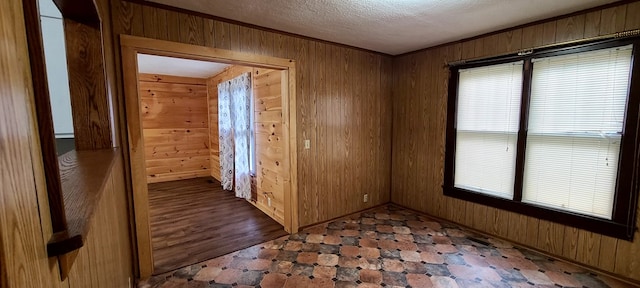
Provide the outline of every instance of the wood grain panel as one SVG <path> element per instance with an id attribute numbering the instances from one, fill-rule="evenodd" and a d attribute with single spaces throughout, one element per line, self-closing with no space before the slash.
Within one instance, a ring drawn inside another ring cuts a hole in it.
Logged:
<path id="1" fill-rule="evenodd" d="M 612 7 L 601 11 L 600 24 L 600 35 L 604 35 L 613 33 L 625 30 L 625 18 L 627 11 L 627 5 L 622 5 L 620 6 Z"/>
<path id="2" fill-rule="evenodd" d="M 69 86 L 71 104 L 73 108 L 73 121 L 76 149 L 80 150 L 97 149 L 107 149 L 112 147 L 111 125 L 109 115 L 109 102 L 107 93 L 104 61 L 96 61 L 97 59 L 103 60 L 103 42 L 100 30 L 68 19 L 64 19 L 65 43 L 69 77 L 70 81 Z"/>
<path id="3" fill-rule="evenodd" d="M 585 38 L 594 37 L 599 35 L 602 28 L 601 19 L 602 15 L 602 11 L 598 10 L 586 14 L 585 17 L 584 36 Z"/>
<path id="4" fill-rule="evenodd" d="M 284 223 L 284 181 L 286 177 L 287 170 L 283 169 L 285 161 L 288 157 L 284 152 L 285 142 L 283 131 L 283 110 L 282 71 L 267 69 L 252 69 L 252 79 L 255 122 L 256 162 L 257 200 L 254 205 L 280 223 Z M 272 117 L 260 117 L 261 113 L 267 114 Z"/>
<path id="5" fill-rule="evenodd" d="M 122 213 L 127 208 L 127 198 L 125 189 L 122 160 L 118 158 L 112 168 L 110 175 L 91 221 L 88 235 L 84 245 L 78 252 L 77 258 L 70 271 L 68 281 L 70 288 L 96 287 L 114 287 L 125 288 L 129 287 L 132 276 L 131 250 L 129 238 L 129 221 L 126 213 Z"/>
<path id="6" fill-rule="evenodd" d="M 112 174 L 120 178 L 116 181 L 108 180 L 107 188 L 117 192 L 118 202 L 107 201 L 105 196 L 100 203 L 112 203 L 116 204 L 99 210 L 109 212 L 109 216 L 94 215 L 94 219 L 100 219 L 99 227 L 90 230 L 89 235 L 96 234 L 98 229 L 108 230 L 91 243 L 98 243 L 98 249 L 90 251 L 86 246 L 81 249 L 83 263 L 76 262 L 73 269 L 89 281 L 70 279 L 61 282 L 57 258 L 47 258 L 46 243 L 53 235 L 49 215 L 41 153 L 38 139 L 34 103 L 27 51 L 24 22 L 21 1 L 7 1 L 0 11 L 1 26 L 0 37 L 6 40 L 0 46 L 0 65 L 5 73 L 0 73 L 0 106 L 2 110 L 0 125 L 0 139 L 2 166 L 9 169 L 3 169 L 0 178 L 4 188 L 0 192 L 0 260 L 0 287 L 110 287 L 127 288 L 132 274 L 128 229 L 127 207 L 124 181 L 122 179 L 122 162 Z"/>
<path id="7" fill-rule="evenodd" d="M 209 175 L 210 164 L 209 137 L 209 112 L 207 84 L 206 79 L 183 77 L 165 75 L 139 74 L 140 106 L 145 147 L 147 182 L 152 183 L 197 177 Z"/>
<path id="8" fill-rule="evenodd" d="M 447 96 L 447 89 L 441 89 L 442 79 L 448 79 L 448 69 L 442 69 L 443 49 L 455 51 L 460 46 L 461 59 L 495 55 L 506 52 L 514 52 L 521 48 L 528 48 L 639 28 L 640 2 L 632 2 L 542 23 L 471 40 L 408 54 L 393 59 L 393 106 L 392 195 L 393 202 L 452 221 L 570 260 L 630 279 L 640 280 L 640 262 L 636 256 L 640 249 L 640 239 L 637 232 L 633 242 L 616 239 L 574 228 L 482 205 L 448 198 L 442 194 L 445 119 L 431 115 L 446 115 L 446 105 L 439 105 Z M 417 151 L 416 143 L 421 143 Z M 416 79 L 419 74 L 423 79 Z"/>
<path id="9" fill-rule="evenodd" d="M 10 0 L 3 2 L 0 14 L 0 40 L 0 68 L 0 158 L 0 164 L 4 167 L 0 171 L 0 243 L 0 287 L 61 287 L 57 261 L 48 261 L 46 243 L 52 235 L 51 221 L 46 215 L 50 213 L 47 201 L 44 173 L 39 142 L 32 82 L 22 1 Z"/>

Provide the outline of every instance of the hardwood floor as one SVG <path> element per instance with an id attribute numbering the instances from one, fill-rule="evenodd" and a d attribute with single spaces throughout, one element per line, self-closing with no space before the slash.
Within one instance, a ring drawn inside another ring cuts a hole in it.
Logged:
<path id="1" fill-rule="evenodd" d="M 223 191 L 218 181 L 210 177 L 149 184 L 150 215 L 154 265 L 154 274 L 158 274 L 213 258 L 287 235 L 282 226 L 243 199 L 235 198 L 233 192 Z"/>

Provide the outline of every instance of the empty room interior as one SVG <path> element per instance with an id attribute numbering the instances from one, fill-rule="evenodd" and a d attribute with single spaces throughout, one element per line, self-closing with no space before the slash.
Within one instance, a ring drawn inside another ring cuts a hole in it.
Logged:
<path id="1" fill-rule="evenodd" d="M 141 121 L 144 145 L 146 179 L 148 190 L 154 273 L 164 273 L 220 256 L 286 235 L 283 224 L 284 205 L 279 173 L 272 163 L 285 160 L 279 151 L 282 134 L 280 124 L 282 84 L 281 71 L 237 65 L 144 54 L 138 54 L 138 81 Z M 224 90 L 244 91 L 249 108 L 246 114 L 249 126 L 249 153 L 245 153 L 246 159 L 237 159 L 221 165 L 220 157 L 235 152 L 232 145 L 219 145 L 220 140 L 236 144 L 241 134 L 229 131 L 232 116 L 229 112 L 234 104 L 229 101 L 230 94 Z M 223 179 L 221 170 L 228 175 L 244 173 L 250 184 L 247 195 L 236 195 L 233 183 L 235 179 Z M 233 169 L 236 161 L 248 162 L 246 171 Z M 218 93 L 227 93 L 226 99 Z"/>
<path id="2" fill-rule="evenodd" d="M 388 0 L 360 1 L 5 0 L 0 11 L 0 153 L 2 162 L 0 204 L 0 287 L 142 287 L 640 287 L 640 197 L 640 0 L 487 1 Z"/>

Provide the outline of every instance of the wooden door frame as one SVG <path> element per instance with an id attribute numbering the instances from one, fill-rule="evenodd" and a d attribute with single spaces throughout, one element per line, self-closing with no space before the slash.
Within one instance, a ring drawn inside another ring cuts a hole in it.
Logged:
<path id="1" fill-rule="evenodd" d="M 151 276 L 153 272 L 153 263 L 150 227 L 148 190 L 146 178 L 144 144 L 141 124 L 142 120 L 140 109 L 140 97 L 138 91 L 138 77 L 137 54 L 140 53 L 188 59 L 219 62 L 223 63 L 281 70 L 288 85 L 283 85 L 283 91 L 289 97 L 282 97 L 283 117 L 283 137 L 289 141 L 284 141 L 284 153 L 289 156 L 289 161 L 285 161 L 285 168 L 289 170 L 288 179 L 284 179 L 284 222 L 285 230 L 290 233 L 296 233 L 299 227 L 298 216 L 296 133 L 296 77 L 294 60 L 238 52 L 227 50 L 126 35 L 120 35 L 124 89 L 124 100 L 126 115 L 126 121 L 133 199 L 133 204 L 138 261 L 141 278 L 146 278 Z"/>

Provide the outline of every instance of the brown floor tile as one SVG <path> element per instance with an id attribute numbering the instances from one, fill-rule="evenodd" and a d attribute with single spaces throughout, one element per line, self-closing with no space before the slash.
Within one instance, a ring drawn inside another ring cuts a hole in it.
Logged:
<path id="1" fill-rule="evenodd" d="M 360 235 L 360 232 L 357 230 L 343 230 L 341 234 L 343 236 L 355 237 Z"/>
<path id="2" fill-rule="evenodd" d="M 284 248 L 282 249 L 289 251 L 300 251 L 303 243 L 299 241 L 288 241 L 284 246 Z"/>
<path id="3" fill-rule="evenodd" d="M 309 288 L 330 288 L 335 287 L 335 284 L 333 280 L 328 278 L 315 278 L 311 280 L 311 282 Z"/>
<path id="4" fill-rule="evenodd" d="M 307 242 L 310 243 L 322 243 L 324 236 L 321 234 L 309 234 L 306 239 Z"/>
<path id="5" fill-rule="evenodd" d="M 283 287 L 288 278 L 285 274 L 273 273 L 269 273 L 271 274 L 266 274 L 263 278 L 260 284 L 261 287 L 266 288 L 270 288 Z"/>
<path id="6" fill-rule="evenodd" d="M 555 284 L 562 285 L 560 286 L 567 287 L 581 287 L 582 285 L 580 282 L 569 275 L 562 272 L 552 271 L 546 271 L 544 274 Z"/>
<path id="7" fill-rule="evenodd" d="M 186 288 L 225 287 L 233 284 L 237 287 L 321 287 L 423 287 L 550 287 L 629 287 L 629 285 L 603 276 L 598 276 L 572 264 L 547 258 L 532 251 L 514 247 L 511 243 L 494 239 L 486 239 L 447 223 L 442 225 L 421 215 L 416 215 L 409 211 L 387 206 L 372 212 L 364 212 L 358 216 L 308 228 L 301 233 L 261 244 L 201 263 L 157 276 L 139 283 L 138 288 L 177 287 Z M 488 246 L 478 244 L 466 238 L 470 235 L 488 241 Z"/>
<path id="8" fill-rule="evenodd" d="M 217 276 L 223 271 L 221 268 L 217 267 L 205 267 L 196 274 L 193 278 L 194 280 L 203 281 L 210 281 L 214 280 L 216 276 Z"/>
<path id="9" fill-rule="evenodd" d="M 418 262 L 422 261 L 420 254 L 421 253 L 419 253 L 415 251 L 400 251 L 401 260 L 402 259 L 405 261 Z"/>
<path id="10" fill-rule="evenodd" d="M 521 270 L 520 272 L 523 276 L 527 278 L 528 281 L 535 284 L 548 285 L 554 285 L 553 281 L 543 273 L 539 271 L 535 270 Z"/>
<path id="11" fill-rule="evenodd" d="M 444 260 L 441 254 L 439 254 L 436 252 L 421 252 L 420 254 L 421 260 L 426 262 L 429 263 L 439 264 L 444 263 Z"/>
<path id="12" fill-rule="evenodd" d="M 317 278 L 327 278 L 331 279 L 336 277 L 336 272 L 337 268 L 333 267 L 321 266 L 316 266 L 313 271 L 313 276 Z"/>
<path id="13" fill-rule="evenodd" d="M 328 236 L 324 236 L 323 243 L 326 244 L 333 245 L 337 245 L 341 243 L 341 239 L 339 236 L 333 235 L 326 235 Z"/>
<path id="14" fill-rule="evenodd" d="M 383 259 L 383 261 L 382 266 L 385 271 L 397 272 L 401 272 L 405 270 L 404 269 L 402 262 L 392 259 Z"/>
<path id="15" fill-rule="evenodd" d="M 234 269 L 225 269 L 220 272 L 213 280 L 217 283 L 230 284 L 237 283 L 242 272 L 242 270 Z"/>
<path id="16" fill-rule="evenodd" d="M 317 264 L 318 264 L 322 266 L 333 266 L 338 265 L 339 261 L 339 256 L 332 254 L 319 254 L 317 258 Z"/>
<path id="17" fill-rule="evenodd" d="M 318 260 L 318 254 L 315 252 L 302 252 L 298 254 L 297 261 L 298 263 L 311 264 L 316 263 Z"/>
<path id="18" fill-rule="evenodd" d="M 380 257 L 380 252 L 377 248 L 373 248 L 363 247 L 359 249 L 360 251 L 360 256 L 362 256 L 364 258 L 371 259 Z"/>
<path id="19" fill-rule="evenodd" d="M 418 288 L 428 288 L 433 287 L 433 284 L 430 277 L 423 274 L 411 274 L 411 273 L 406 275 L 407 282 L 411 287 Z"/>
<path id="20" fill-rule="evenodd" d="M 361 239 L 359 242 L 360 246 L 364 247 L 373 248 L 377 248 L 378 246 L 378 241 L 374 239 Z"/>
<path id="21" fill-rule="evenodd" d="M 284 261 L 279 261 L 277 262 L 273 262 L 271 265 L 270 272 L 280 273 L 284 274 L 291 273 L 292 271 L 293 264 L 292 262 Z"/>
<path id="22" fill-rule="evenodd" d="M 360 258 L 352 257 L 340 256 L 338 265 L 341 267 L 354 268 L 359 267 L 360 263 Z"/>
<path id="23" fill-rule="evenodd" d="M 382 274 L 380 271 L 376 270 L 362 269 L 364 270 L 360 270 L 359 276 L 359 280 L 363 282 L 371 283 L 376 284 L 381 284 L 382 282 Z"/>
<path id="24" fill-rule="evenodd" d="M 308 278 L 310 277 L 298 275 L 294 275 L 289 277 L 288 277 L 286 281 L 284 287 L 286 288 L 290 288 L 309 287 L 311 283 L 311 279 Z"/>
<path id="25" fill-rule="evenodd" d="M 356 246 L 342 246 L 340 249 L 340 251 L 341 255 L 351 257 L 355 257 L 359 255 L 359 248 Z"/>

